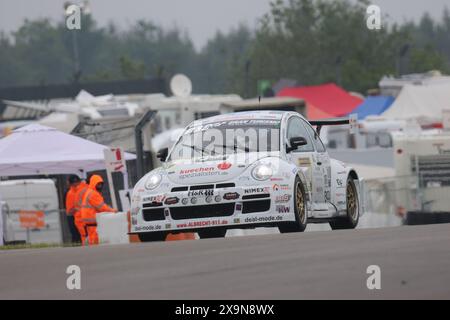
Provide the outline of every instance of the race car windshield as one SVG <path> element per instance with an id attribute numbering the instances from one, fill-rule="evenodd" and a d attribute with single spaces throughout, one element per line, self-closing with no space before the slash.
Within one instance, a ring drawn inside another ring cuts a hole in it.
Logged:
<path id="1" fill-rule="evenodd" d="M 223 121 L 194 126 L 187 129 L 175 146 L 170 156 L 169 160 L 175 160 L 199 158 L 211 156 L 219 156 L 240 153 L 280 151 L 279 141 L 280 139 L 280 120 L 252 119 L 247 120 L 241 120 Z"/>

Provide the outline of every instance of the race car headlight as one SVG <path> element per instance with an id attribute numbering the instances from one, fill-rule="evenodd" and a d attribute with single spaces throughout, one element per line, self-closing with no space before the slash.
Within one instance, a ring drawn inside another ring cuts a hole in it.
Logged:
<path id="1" fill-rule="evenodd" d="M 145 183 L 145 188 L 148 190 L 152 190 L 158 187 L 161 182 L 162 178 L 160 174 L 153 174 L 148 177 Z"/>
<path id="2" fill-rule="evenodd" d="M 257 165 L 252 171 L 252 175 L 254 179 L 262 181 L 265 180 L 269 179 L 273 174 L 273 171 L 271 167 L 267 165 L 263 164 L 259 164 L 261 165 Z"/>

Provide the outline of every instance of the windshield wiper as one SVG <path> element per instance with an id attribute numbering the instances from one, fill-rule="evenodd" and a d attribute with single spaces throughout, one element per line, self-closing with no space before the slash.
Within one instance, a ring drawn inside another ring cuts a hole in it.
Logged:
<path id="1" fill-rule="evenodd" d="M 210 155 L 212 154 L 208 151 L 202 148 L 198 147 L 194 145 L 181 144 L 182 146 L 187 147 L 193 150 L 203 154 L 204 153 L 208 154 L 206 155 Z"/>
<path id="2" fill-rule="evenodd" d="M 216 146 L 226 148 L 232 149 L 233 151 L 237 151 L 235 150 L 240 149 L 246 152 L 246 153 L 250 152 L 250 149 L 248 147 L 244 146 L 240 146 L 236 144 L 232 145 L 214 145 Z"/>

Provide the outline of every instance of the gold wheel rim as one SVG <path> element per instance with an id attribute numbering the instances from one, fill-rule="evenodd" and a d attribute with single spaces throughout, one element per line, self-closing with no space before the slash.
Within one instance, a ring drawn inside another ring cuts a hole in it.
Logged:
<path id="1" fill-rule="evenodd" d="M 300 185 L 300 183 L 297 183 L 296 188 L 296 203 L 298 215 L 301 222 L 302 223 L 304 223 L 305 219 L 305 212 L 304 199 L 302 191 Z"/>
<path id="2" fill-rule="evenodd" d="M 347 188 L 347 211 L 350 218 L 354 221 L 356 220 L 358 212 L 357 203 L 357 201 L 355 191 L 351 183 L 348 183 Z"/>

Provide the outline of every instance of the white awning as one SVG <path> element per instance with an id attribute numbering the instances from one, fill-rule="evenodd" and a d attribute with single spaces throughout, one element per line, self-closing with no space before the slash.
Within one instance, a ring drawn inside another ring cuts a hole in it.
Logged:
<path id="1" fill-rule="evenodd" d="M 51 174 L 77 174 L 81 175 L 84 172 L 105 169 L 104 156 L 104 150 L 108 147 L 68 134 L 62 132 L 55 129 L 37 124 L 31 124 L 14 131 L 10 135 L 0 139 L 0 176 L 44 175 Z M 134 154 L 125 153 L 126 160 L 132 160 L 136 158 Z"/>

